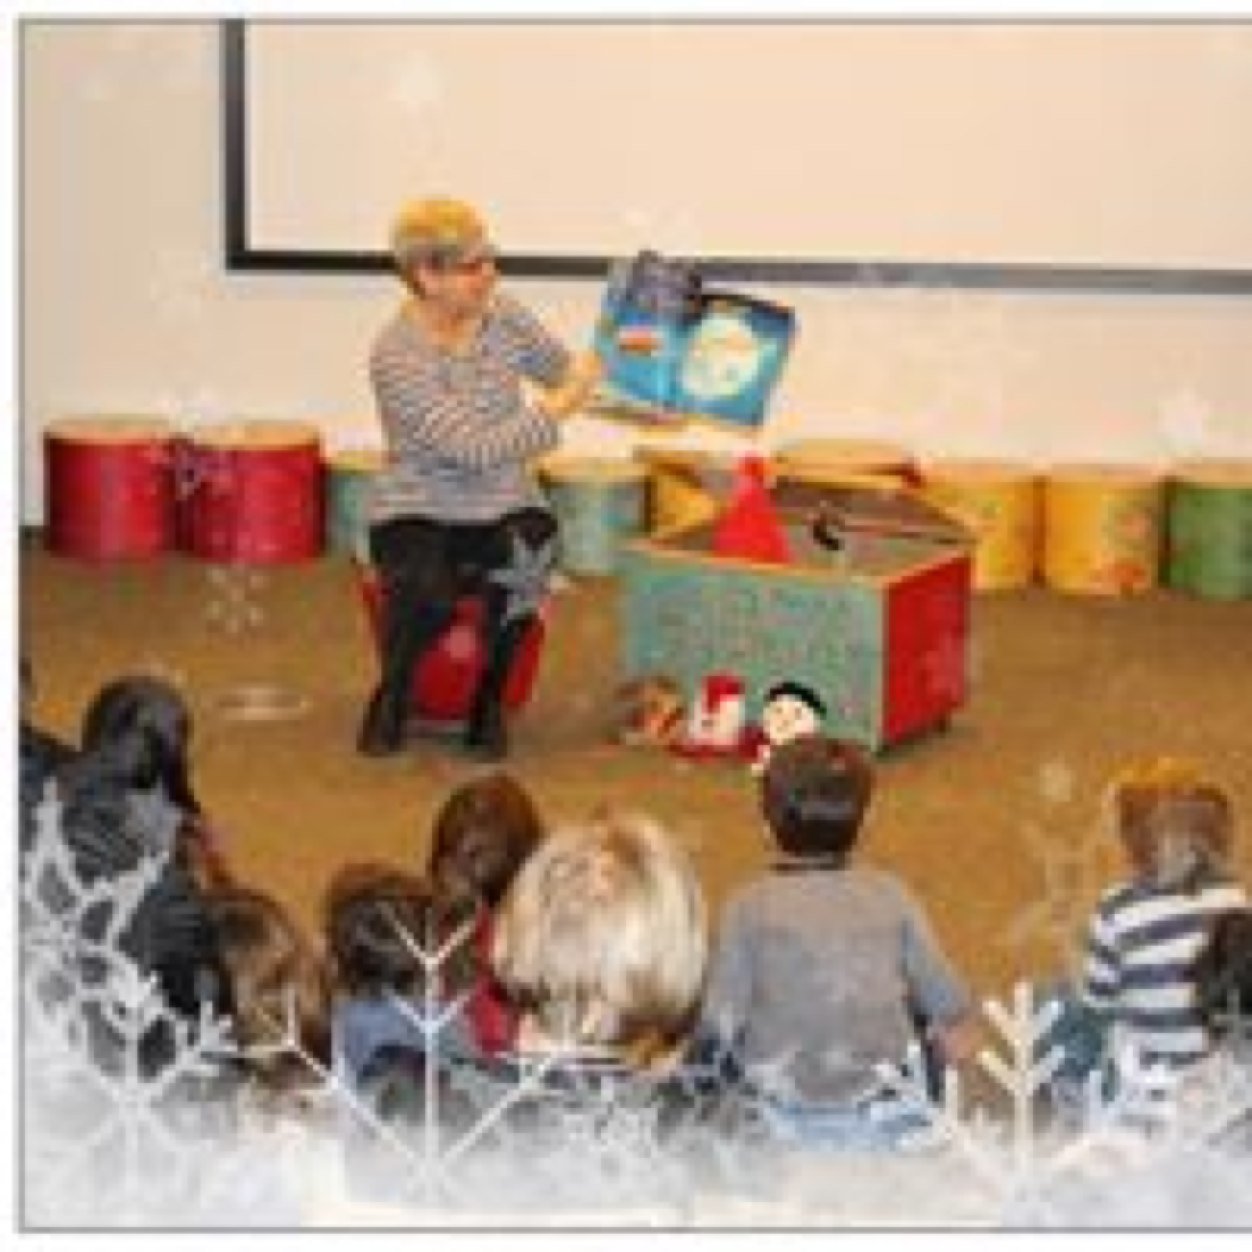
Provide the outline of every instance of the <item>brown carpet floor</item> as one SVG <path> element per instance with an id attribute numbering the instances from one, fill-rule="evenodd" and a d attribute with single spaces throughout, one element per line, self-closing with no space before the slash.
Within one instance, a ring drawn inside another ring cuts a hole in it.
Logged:
<path id="1" fill-rule="evenodd" d="M 1131 756 L 1167 751 L 1201 759 L 1230 791 L 1244 819 L 1239 860 L 1246 880 L 1252 863 L 1252 603 L 1216 604 L 1162 592 L 1124 601 L 1065 597 L 1036 588 L 975 601 L 972 697 L 950 727 L 880 757 L 879 789 L 863 842 L 863 856 L 902 875 L 925 902 L 948 952 L 979 989 L 1002 993 L 1017 976 L 1056 971 L 1094 892 L 1118 864 L 1098 829 L 1098 794 L 1110 771 Z M 36 668 L 38 721 L 73 738 L 85 703 L 102 682 L 125 671 L 154 670 L 183 683 L 196 713 L 195 778 L 205 804 L 230 834 L 230 854 L 240 874 L 281 897 L 315 931 L 320 893 L 339 864 L 364 857 L 420 864 L 433 814 L 452 786 L 478 769 L 451 744 L 424 741 L 396 760 L 370 761 L 351 747 L 374 661 L 350 566 L 339 556 L 296 568 L 245 571 L 172 558 L 146 564 L 90 567 L 31 549 L 22 554 L 22 644 Z M 532 791 L 549 822 L 580 817 L 603 801 L 652 811 L 678 831 L 695 853 L 713 907 L 767 859 L 747 769 L 729 764 L 694 764 L 609 742 L 617 659 L 616 585 L 610 580 L 583 580 L 559 596 L 535 698 L 515 726 L 511 767 Z M 304 698 L 306 711 L 290 720 L 242 723 L 223 716 L 223 700 L 240 686 L 273 683 Z"/>

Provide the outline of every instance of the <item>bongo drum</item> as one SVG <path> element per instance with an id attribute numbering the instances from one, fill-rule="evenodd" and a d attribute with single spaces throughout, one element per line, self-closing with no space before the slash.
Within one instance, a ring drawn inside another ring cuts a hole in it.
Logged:
<path id="1" fill-rule="evenodd" d="M 1170 470 L 1168 491 L 1168 554 L 1166 580 L 1170 587 L 1210 599 L 1238 599 L 1252 597 L 1252 460 L 1223 460 L 1211 459 L 1179 463 Z"/>
<path id="2" fill-rule="evenodd" d="M 777 471 L 791 478 L 804 478 L 814 482 L 831 482 L 837 484 L 844 475 L 889 477 L 907 485 L 915 485 L 918 478 L 913 458 L 903 447 L 889 442 L 834 438 L 814 438 L 796 441 L 778 448 L 774 454 L 774 464 Z"/>
<path id="3" fill-rule="evenodd" d="M 540 465 L 540 475 L 560 527 L 561 567 L 570 573 L 607 575 L 617 571 L 620 542 L 643 531 L 646 493 L 646 472 L 642 466 L 630 460 L 570 456 L 549 458 Z"/>
<path id="4" fill-rule="evenodd" d="M 931 502 L 960 520 L 974 536 L 973 585 L 976 590 L 1016 589 L 1027 585 L 1034 579 L 1039 541 L 1040 518 L 1039 481 L 1033 470 L 1008 461 L 972 459 L 944 459 L 927 463 L 922 470 L 922 494 Z"/>
<path id="5" fill-rule="evenodd" d="M 1044 483 L 1044 543 L 1043 570 L 1046 584 L 1058 590 L 1075 593 L 1115 595 L 1142 592 L 1157 586 L 1163 514 L 1163 488 L 1160 476 L 1148 469 L 1131 466 L 1078 464 L 1054 466 L 1049 470 Z"/>
<path id="6" fill-rule="evenodd" d="M 322 551 L 323 499 L 319 432 L 311 426 L 290 422 L 249 420 L 208 425 L 194 429 L 182 448 L 186 486 L 180 504 L 180 539 L 192 556 L 211 561 L 282 565 L 315 557 Z"/>
<path id="7" fill-rule="evenodd" d="M 326 454 L 325 462 L 326 515 L 325 545 L 328 552 L 347 554 L 362 563 L 369 563 L 368 516 L 369 496 L 373 479 L 384 463 L 384 453 L 380 450 L 348 449 Z"/>
<path id="8" fill-rule="evenodd" d="M 46 544 L 58 555 L 93 561 L 154 557 L 169 551 L 174 541 L 173 475 L 171 465 L 172 428 L 164 421 L 135 418 L 99 418 L 61 419 L 45 428 L 44 440 L 47 517 Z"/>

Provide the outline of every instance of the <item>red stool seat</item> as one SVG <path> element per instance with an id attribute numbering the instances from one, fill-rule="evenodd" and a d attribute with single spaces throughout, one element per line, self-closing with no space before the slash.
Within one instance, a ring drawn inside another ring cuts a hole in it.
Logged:
<path id="1" fill-rule="evenodd" d="M 421 658 L 414 672 L 411 700 L 413 716 L 435 722 L 461 723 L 468 718 L 485 659 L 481 635 L 484 606 L 480 596 L 466 593 L 458 599 L 453 620 L 438 644 Z M 504 707 L 511 712 L 521 708 L 530 697 L 536 678 L 545 629 L 542 617 L 537 615 L 517 651 L 503 693 Z M 358 567 L 358 584 L 376 646 L 380 646 L 384 589 L 374 569 Z"/>

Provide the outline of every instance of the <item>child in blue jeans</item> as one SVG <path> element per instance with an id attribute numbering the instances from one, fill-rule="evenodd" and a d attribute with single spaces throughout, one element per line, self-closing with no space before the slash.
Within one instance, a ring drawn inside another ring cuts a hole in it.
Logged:
<path id="1" fill-rule="evenodd" d="M 778 852 L 773 868 L 732 897 L 724 912 L 701 1015 L 701 1033 L 730 1051 L 756 1093 L 767 1124 L 780 1138 L 838 1146 L 893 1147 L 918 1127 L 883 1086 L 876 1069 L 880 1063 L 900 1062 L 917 1039 L 917 1021 L 942 1062 L 961 1060 L 973 1049 L 972 999 L 943 956 L 921 907 L 896 877 L 850 860 L 873 789 L 869 759 L 853 745 L 810 734 L 780 746 L 771 754 L 760 784 L 761 811 Z"/>

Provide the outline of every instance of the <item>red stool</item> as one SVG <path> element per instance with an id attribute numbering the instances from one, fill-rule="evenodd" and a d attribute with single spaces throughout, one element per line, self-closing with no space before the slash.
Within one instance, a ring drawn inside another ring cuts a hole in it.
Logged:
<path id="1" fill-rule="evenodd" d="M 468 593 L 457 601 L 454 618 L 439 643 L 421 658 L 414 672 L 411 700 L 412 713 L 416 718 L 443 723 L 463 723 L 468 717 L 485 660 L 480 633 L 484 610 L 482 598 Z M 530 697 L 536 677 L 545 630 L 543 619 L 537 615 L 519 648 L 505 685 L 502 701 L 510 713 L 521 708 Z M 380 647 L 384 590 L 373 568 L 358 565 L 358 585 L 376 647 Z"/>

